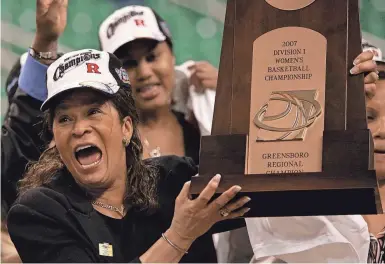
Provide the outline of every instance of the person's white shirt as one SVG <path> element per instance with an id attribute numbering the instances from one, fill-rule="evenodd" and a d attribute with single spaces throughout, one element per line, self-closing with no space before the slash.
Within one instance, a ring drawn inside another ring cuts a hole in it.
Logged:
<path id="1" fill-rule="evenodd" d="M 194 86 L 190 84 L 191 73 L 188 68 L 193 65 L 194 65 L 195 61 L 188 61 L 184 63 L 175 67 L 175 71 L 176 79 L 175 87 L 173 93 L 173 109 L 176 111 L 181 112 L 185 114 L 186 118 L 189 118 L 189 114 L 193 113 L 196 120 L 198 124 L 200 132 L 202 136 L 210 135 L 212 123 L 214 108 L 215 97 L 216 93 L 215 90 L 209 89 L 205 89 L 201 92 L 197 92 Z"/>
<path id="2" fill-rule="evenodd" d="M 341 216 L 316 216 L 294 217 L 276 217 L 250 218 L 246 219 L 247 227 L 250 240 L 254 253 L 253 263 L 260 258 L 271 257 L 275 257 L 289 263 L 295 262 L 322 263 L 340 263 L 344 262 L 355 263 L 366 263 L 369 249 L 370 237 L 367 224 L 361 215 L 345 215 Z"/>

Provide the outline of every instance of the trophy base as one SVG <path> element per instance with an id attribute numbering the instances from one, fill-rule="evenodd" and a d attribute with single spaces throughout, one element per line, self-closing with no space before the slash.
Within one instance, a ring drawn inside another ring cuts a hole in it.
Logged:
<path id="1" fill-rule="evenodd" d="M 206 136 L 201 138 L 201 147 L 199 171 L 199 175 L 192 178 L 190 194 L 196 196 L 202 191 L 215 174 L 220 173 L 222 177 L 216 196 L 222 193 L 234 185 L 238 185 L 243 188 L 238 196 L 248 195 L 252 200 L 246 206 L 252 208 L 245 217 L 284 216 L 337 215 L 360 214 L 382 214 L 381 200 L 379 195 L 376 174 L 373 169 L 372 139 L 369 129 L 358 129 L 356 130 L 332 131 L 323 131 L 322 172 L 310 172 L 275 174 L 245 174 L 247 141 L 247 135 L 242 134 L 220 135 Z"/>
<path id="2" fill-rule="evenodd" d="M 377 214 L 382 213 L 381 203 L 377 191 L 371 186 L 376 185 L 376 180 L 375 171 L 349 173 L 346 177 L 339 175 L 338 178 L 331 177 L 329 173 L 304 173 L 275 175 L 277 174 L 265 175 L 222 175 L 220 184 L 215 195 L 217 197 L 233 185 L 238 185 L 243 188 L 236 198 L 243 196 L 248 196 L 252 199 L 246 206 L 252 209 L 243 217 L 261 217 L 331 215 Z M 193 177 L 190 192 L 194 198 L 203 190 L 212 177 L 208 176 L 197 176 Z"/>

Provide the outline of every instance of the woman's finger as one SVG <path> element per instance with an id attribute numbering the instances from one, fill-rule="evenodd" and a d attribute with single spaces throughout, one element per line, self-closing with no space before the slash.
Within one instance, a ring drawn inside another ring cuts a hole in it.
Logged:
<path id="1" fill-rule="evenodd" d="M 242 207 L 252 199 L 250 198 L 245 196 L 232 203 L 230 203 L 224 206 L 224 207 L 227 211 L 232 212 L 237 210 Z"/>
<path id="2" fill-rule="evenodd" d="M 209 71 L 205 71 L 203 72 L 195 72 L 194 76 L 195 75 L 199 80 L 216 80 L 217 78 L 217 74 L 213 73 L 215 72 Z"/>
<path id="3" fill-rule="evenodd" d="M 354 75 L 367 72 L 375 72 L 377 71 L 377 67 L 376 63 L 372 60 L 368 61 L 365 61 L 361 63 L 360 63 L 353 67 L 350 71 L 350 73 Z"/>
<path id="4" fill-rule="evenodd" d="M 192 181 L 187 181 L 189 182 L 185 182 L 185 185 L 184 183 L 183 187 L 178 196 L 177 199 L 178 200 L 183 202 L 184 201 L 189 200 L 189 193 L 191 182 Z"/>
<path id="5" fill-rule="evenodd" d="M 374 97 L 376 92 L 376 84 L 372 83 L 368 83 L 370 84 L 365 84 L 365 95 L 370 99 Z"/>
<path id="6" fill-rule="evenodd" d="M 47 15 L 56 17 L 61 15 L 62 16 L 67 12 L 68 2 L 68 0 L 56 0 L 52 1 L 47 13 Z"/>
<path id="7" fill-rule="evenodd" d="M 217 215 L 219 212 L 220 217 L 226 217 L 231 214 L 231 213 L 236 212 L 241 208 L 252 199 L 248 197 L 243 197 L 234 202 L 226 205 L 219 209 L 215 206 L 213 206 L 212 210 L 214 210 Z M 217 211 L 218 210 L 218 213 Z"/>
<path id="8" fill-rule="evenodd" d="M 241 187 L 239 186 L 233 186 L 224 192 L 216 199 L 212 202 L 210 204 L 210 210 L 217 211 L 221 209 L 223 207 L 231 200 L 232 200 L 241 189 Z"/>
<path id="9" fill-rule="evenodd" d="M 219 221 L 224 220 L 232 219 L 236 218 L 241 217 L 245 214 L 250 211 L 250 208 L 246 207 L 244 208 L 243 208 L 239 210 L 232 212 L 228 215 L 224 217 L 222 216 L 220 216 Z"/>
<path id="10" fill-rule="evenodd" d="M 204 61 L 198 61 L 194 64 L 196 65 L 197 69 L 203 69 L 207 68 L 211 66 L 208 62 Z"/>
<path id="11" fill-rule="evenodd" d="M 365 84 L 376 83 L 378 81 L 379 77 L 379 75 L 375 72 L 370 72 L 369 74 L 365 76 L 364 80 Z"/>
<path id="12" fill-rule="evenodd" d="M 245 214 L 250 211 L 251 208 L 246 207 L 234 212 L 229 215 L 229 219 L 240 217 L 244 215 Z"/>
<path id="13" fill-rule="evenodd" d="M 366 52 L 363 52 L 358 56 L 356 58 L 353 62 L 353 65 L 357 65 L 362 62 L 366 61 L 373 60 L 374 55 L 373 52 L 369 51 L 364 51 Z"/>
<path id="14" fill-rule="evenodd" d="M 199 72 L 197 70 L 196 75 L 199 79 L 207 79 L 211 78 L 209 79 L 215 78 L 215 75 L 211 72 L 209 71 Z"/>
<path id="15" fill-rule="evenodd" d="M 216 191 L 220 181 L 221 175 L 217 174 L 218 175 L 215 175 L 207 185 L 200 194 L 196 200 L 195 198 L 196 204 L 197 206 L 202 208 L 206 206 L 212 198 Z"/>

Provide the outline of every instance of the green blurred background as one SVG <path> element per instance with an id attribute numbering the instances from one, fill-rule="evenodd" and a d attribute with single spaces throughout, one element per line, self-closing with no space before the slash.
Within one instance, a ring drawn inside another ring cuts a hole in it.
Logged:
<path id="1" fill-rule="evenodd" d="M 135 4 L 147 5 L 153 8 L 168 22 L 175 45 L 175 53 L 178 65 L 187 60 L 207 60 L 218 67 L 223 30 L 223 24 L 226 7 L 226 0 L 69 0 L 68 24 L 64 34 L 60 40 L 60 50 L 64 52 L 76 49 L 89 48 L 98 48 L 98 27 L 102 20 L 116 9 L 126 5 Z M 35 28 L 35 0 L 1 0 L 1 90 L 2 116 L 7 105 L 4 83 L 9 71 L 16 60 L 31 44 Z M 385 0 L 361 0 L 361 24 L 364 38 L 385 50 Z"/>

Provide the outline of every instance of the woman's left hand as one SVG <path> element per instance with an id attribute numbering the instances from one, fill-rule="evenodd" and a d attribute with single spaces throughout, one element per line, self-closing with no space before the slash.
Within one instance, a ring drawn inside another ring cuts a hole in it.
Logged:
<path id="1" fill-rule="evenodd" d="M 218 69 L 216 68 L 208 62 L 206 61 L 200 61 L 189 67 L 189 69 L 192 73 L 191 77 L 190 78 L 190 83 L 195 86 L 197 92 L 202 92 L 206 89 L 209 89 L 216 90 L 218 78 Z"/>
<path id="2" fill-rule="evenodd" d="M 376 89 L 376 81 L 377 81 L 379 77 L 378 76 L 377 66 L 374 60 L 373 61 L 374 54 L 370 51 L 365 51 L 360 54 L 353 62 L 354 66 L 353 67 L 350 71 L 350 73 L 354 75 L 364 73 L 369 73 L 365 76 L 364 80 L 365 86 L 365 92 L 367 96 L 372 97 L 375 95 Z"/>

